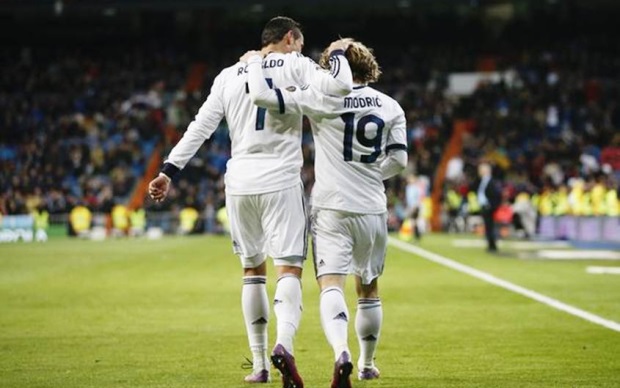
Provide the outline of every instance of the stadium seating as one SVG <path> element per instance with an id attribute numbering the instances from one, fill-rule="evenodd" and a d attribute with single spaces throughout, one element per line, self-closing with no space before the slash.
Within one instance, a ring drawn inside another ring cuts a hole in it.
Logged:
<path id="1" fill-rule="evenodd" d="M 464 134 L 456 175 L 449 177 L 446 187 L 457 187 L 464 199 L 475 178 L 475 166 L 482 160 L 491 161 L 504 185 L 505 201 L 512 204 L 519 193 L 528 192 L 533 201 L 545 192 L 558 192 L 563 185 L 584 181 L 585 193 L 601 183 L 607 192 L 616 189 L 620 176 L 620 114 L 619 93 L 614 66 L 620 59 L 615 40 L 588 30 L 570 30 L 559 26 L 553 39 L 542 39 L 533 43 L 523 32 L 523 20 L 504 26 L 501 33 L 482 42 L 454 45 L 459 29 L 467 29 L 469 35 L 483 39 L 479 24 L 455 26 L 447 22 L 437 24 L 446 30 L 424 42 L 414 40 L 405 45 L 391 43 L 375 47 L 385 75 L 377 86 L 400 101 L 408 118 L 410 171 L 428 178 L 431 187 L 456 120 L 467 118 L 474 124 Z M 198 54 L 168 37 L 163 45 L 151 39 L 106 44 L 105 50 L 79 50 L 69 44 L 55 49 L 22 45 L 6 48 L 0 56 L 4 74 L 0 80 L 0 214 L 24 214 L 42 205 L 53 215 L 66 214 L 76 205 L 84 204 L 97 213 L 109 213 L 115 203 L 127 203 L 144 175 L 150 155 L 161 149 L 164 157 L 202 104 L 215 74 L 225 65 L 233 62 L 248 47 L 208 41 Z M 143 202 L 149 213 L 177 211 L 191 204 L 201 211 L 208 200 L 217 210 L 224 205 L 223 174 L 231 150 L 225 122 L 176 180 L 168 200 L 160 204 Z M 470 96 L 456 98 L 449 93 L 449 73 L 482 70 L 513 71 L 516 76 L 509 81 L 480 83 Z M 391 227 L 396 230 L 404 218 L 403 203 L 404 178 L 387 181 Z M 303 146 L 306 161 L 302 173 L 308 193 L 314 180 L 312 164 L 313 152 L 310 132 L 306 125 Z M 427 33 L 438 25 L 396 23 L 393 28 L 406 33 Z M 541 24 L 533 19 L 527 26 L 529 35 L 541 30 Z M 316 31 L 320 20 L 309 19 L 307 29 Z M 307 55 L 316 55 L 321 47 L 307 47 Z M 366 37 L 371 46 L 384 35 Z M 224 33 L 223 25 L 213 24 L 214 33 Z"/>

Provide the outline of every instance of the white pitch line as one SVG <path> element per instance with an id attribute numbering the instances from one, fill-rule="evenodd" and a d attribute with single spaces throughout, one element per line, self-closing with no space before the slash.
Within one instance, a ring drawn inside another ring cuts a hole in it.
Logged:
<path id="1" fill-rule="evenodd" d="M 537 253 L 538 257 L 546 259 L 559 260 L 620 260 L 620 252 L 605 250 L 551 250 L 548 249 L 544 250 L 539 250 Z"/>
<path id="2" fill-rule="evenodd" d="M 399 240 L 389 236 L 389 244 L 397 248 L 422 257 L 428 260 L 474 277 L 497 286 L 511 291 L 570 314 L 620 333 L 620 323 L 609 320 L 554 299 L 523 287 L 499 278 L 487 273 L 465 265 L 453 260 Z"/>
<path id="3" fill-rule="evenodd" d="M 607 274 L 620 275 L 620 267 L 605 267 L 593 266 L 589 266 L 586 268 L 586 272 L 592 274 Z"/>

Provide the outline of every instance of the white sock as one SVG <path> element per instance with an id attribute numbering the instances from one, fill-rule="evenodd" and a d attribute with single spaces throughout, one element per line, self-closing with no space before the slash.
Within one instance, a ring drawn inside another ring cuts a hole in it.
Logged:
<path id="1" fill-rule="evenodd" d="M 360 349 L 360 357 L 358 361 L 358 369 L 374 367 L 374 359 L 376 347 L 380 336 L 383 314 L 381 302 L 379 298 L 360 298 L 358 301 L 356 318 L 355 323 L 355 327 Z"/>
<path id="2" fill-rule="evenodd" d="M 349 314 L 343 292 L 339 287 L 329 287 L 322 291 L 320 297 L 320 313 L 323 329 L 329 343 L 333 348 L 336 361 L 343 351 L 350 353 L 348 346 L 348 326 Z"/>
<path id="3" fill-rule="evenodd" d="M 268 338 L 269 305 L 266 287 L 266 276 L 243 276 L 242 299 L 242 307 L 249 343 L 253 358 L 253 368 L 255 372 L 265 369 L 269 370 L 269 365 L 267 356 Z"/>
<path id="4" fill-rule="evenodd" d="M 283 275 L 277 282 L 274 300 L 274 311 L 277 321 L 277 336 L 276 343 L 282 345 L 289 353 L 293 354 L 293 341 L 300 322 L 302 310 L 302 297 L 301 280 L 294 275 Z"/>

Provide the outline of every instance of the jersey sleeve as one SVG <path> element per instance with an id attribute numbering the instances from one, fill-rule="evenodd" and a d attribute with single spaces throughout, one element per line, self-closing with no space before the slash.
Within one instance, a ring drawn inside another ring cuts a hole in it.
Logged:
<path id="1" fill-rule="evenodd" d="M 301 85 L 310 84 L 319 91 L 325 94 L 335 96 L 344 96 L 350 93 L 353 87 L 353 82 L 351 70 L 343 50 L 334 50 L 330 55 L 330 71 L 324 70 L 316 63 L 309 58 L 299 54 L 297 61 L 296 67 Z"/>
<path id="2" fill-rule="evenodd" d="M 398 174 L 406 168 L 408 161 L 406 135 L 406 121 L 404 111 L 397 105 L 398 113 L 392 122 L 388 135 L 386 146 L 386 157 L 381 164 L 381 170 L 383 179 L 388 179 Z"/>
<path id="3" fill-rule="evenodd" d="M 221 72 L 215 79 L 209 95 L 199 110 L 195 118 L 189 125 L 182 138 L 173 148 L 164 163 L 163 172 L 170 177 L 176 174 L 180 169 L 184 168 L 188 161 L 193 157 L 205 140 L 209 138 L 217 128 L 225 114 L 224 105 L 222 97 L 223 85 L 223 76 Z"/>
<path id="4" fill-rule="evenodd" d="M 406 120 L 404 111 L 402 109 L 396 102 L 393 103 L 396 105 L 397 113 L 391 124 L 386 144 L 386 154 L 399 150 L 407 150 Z"/>

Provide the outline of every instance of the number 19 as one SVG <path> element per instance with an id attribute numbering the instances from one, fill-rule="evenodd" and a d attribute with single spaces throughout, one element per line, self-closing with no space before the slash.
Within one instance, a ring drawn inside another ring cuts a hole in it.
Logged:
<path id="1" fill-rule="evenodd" d="M 382 131 L 385 125 L 384 121 L 381 118 L 371 114 L 361 117 L 355 126 L 355 117 L 354 113 L 345 113 L 340 116 L 345 124 L 344 140 L 343 145 L 344 146 L 343 155 L 345 161 L 353 161 L 353 137 L 355 127 L 355 137 L 360 144 L 365 147 L 373 147 L 374 151 L 370 154 L 360 155 L 360 162 L 365 163 L 371 163 L 375 162 L 381 153 Z M 371 123 L 375 124 L 377 128 L 375 136 L 371 138 L 366 138 L 366 126 Z"/>

